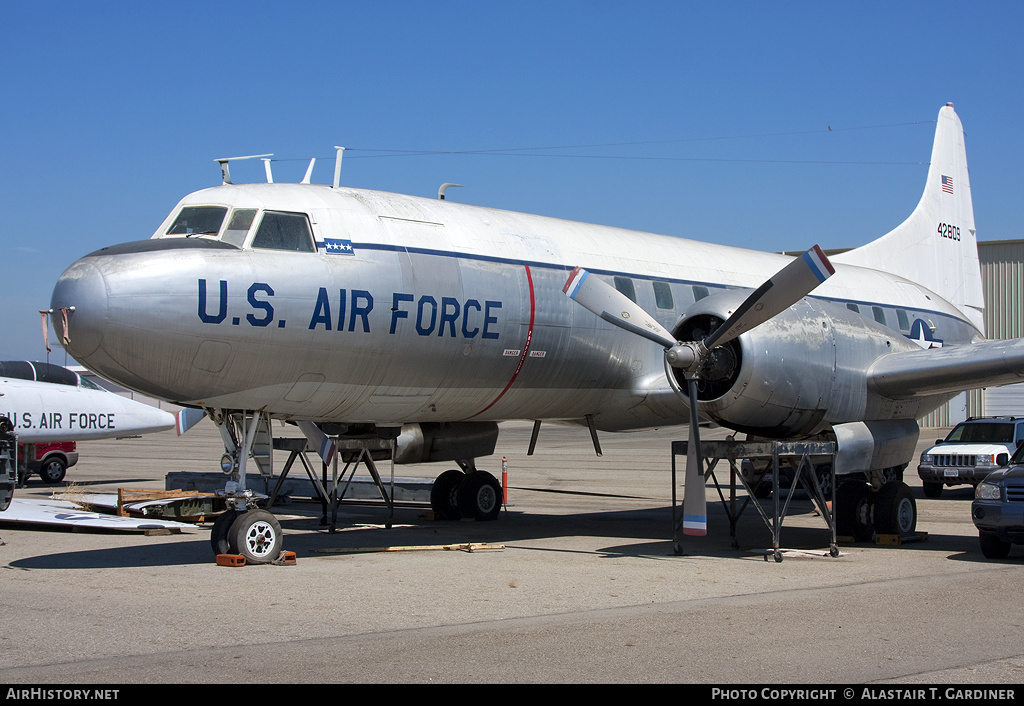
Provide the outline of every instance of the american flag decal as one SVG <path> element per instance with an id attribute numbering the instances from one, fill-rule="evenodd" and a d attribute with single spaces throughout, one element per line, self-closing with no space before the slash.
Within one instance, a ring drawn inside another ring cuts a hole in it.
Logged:
<path id="1" fill-rule="evenodd" d="M 949 194 L 953 194 L 953 178 L 942 174 L 941 181 L 942 191 Z"/>

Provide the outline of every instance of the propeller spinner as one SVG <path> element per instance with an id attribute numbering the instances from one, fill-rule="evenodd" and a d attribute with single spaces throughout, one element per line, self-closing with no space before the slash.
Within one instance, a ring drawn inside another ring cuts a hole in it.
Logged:
<path id="1" fill-rule="evenodd" d="M 686 380 L 690 411 L 690 439 L 684 485 L 683 534 L 702 536 L 706 534 L 705 478 L 702 469 L 697 404 L 697 381 L 712 349 L 725 344 L 777 315 L 800 300 L 834 273 L 834 269 L 823 251 L 816 245 L 790 263 L 750 294 L 725 322 L 703 340 L 678 342 L 667 329 L 634 302 L 612 286 L 579 267 L 572 271 L 563 289 L 567 296 L 610 323 L 663 346 L 667 363 L 680 371 Z"/>

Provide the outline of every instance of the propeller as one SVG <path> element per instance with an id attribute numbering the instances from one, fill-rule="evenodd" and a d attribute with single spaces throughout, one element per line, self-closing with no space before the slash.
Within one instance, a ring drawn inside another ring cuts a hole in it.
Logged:
<path id="1" fill-rule="evenodd" d="M 310 443 L 317 448 L 317 453 L 321 458 L 325 465 L 330 465 L 337 450 L 335 442 L 330 439 L 315 423 L 308 421 L 297 421 L 296 423 L 300 430 Z"/>
<path id="2" fill-rule="evenodd" d="M 706 534 L 705 477 L 702 469 L 697 404 L 697 385 L 702 369 L 712 349 L 725 344 L 777 315 L 800 300 L 834 273 L 834 269 L 823 251 L 816 245 L 790 263 L 750 294 L 725 322 L 703 340 L 680 342 L 662 325 L 623 293 L 578 266 L 572 271 L 563 289 L 566 295 L 609 323 L 659 344 L 665 349 L 666 363 L 681 372 L 686 381 L 690 412 L 690 439 L 684 483 L 683 534 L 702 536 Z"/>

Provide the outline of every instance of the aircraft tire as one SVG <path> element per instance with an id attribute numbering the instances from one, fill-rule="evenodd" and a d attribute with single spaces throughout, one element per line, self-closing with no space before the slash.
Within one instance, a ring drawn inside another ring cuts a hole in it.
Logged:
<path id="1" fill-rule="evenodd" d="M 887 483 L 892 481 L 901 482 L 903 481 L 904 471 L 907 464 L 888 468 L 883 471 L 883 483 Z"/>
<path id="2" fill-rule="evenodd" d="M 16 479 L 14 473 L 5 472 L 0 472 L 0 512 L 4 511 L 9 507 L 10 503 L 13 498 L 16 485 Z"/>
<path id="3" fill-rule="evenodd" d="M 874 519 L 876 532 L 883 534 L 893 534 L 904 536 L 912 534 L 916 528 L 916 504 L 909 488 L 904 482 L 891 482 L 883 485 L 876 495 L 874 502 Z"/>
<path id="4" fill-rule="evenodd" d="M 1011 548 L 1011 544 L 1002 540 L 994 533 L 981 531 L 979 534 L 980 547 L 983 554 L 986 558 L 993 559 L 1002 559 L 1007 557 Z"/>
<path id="5" fill-rule="evenodd" d="M 463 479 L 467 477 L 461 470 L 453 469 L 441 473 L 435 480 L 431 489 L 431 507 L 436 517 L 442 520 L 459 520 L 461 516 L 458 503 L 458 492 Z"/>
<path id="6" fill-rule="evenodd" d="M 63 480 L 66 474 L 67 465 L 65 461 L 57 456 L 53 456 L 45 461 L 40 467 L 38 473 L 44 484 L 51 485 L 57 484 Z"/>
<path id="7" fill-rule="evenodd" d="M 494 476 L 487 472 L 478 470 L 466 475 L 458 489 L 457 500 L 460 514 L 464 517 L 472 518 L 478 521 L 492 521 L 498 518 L 502 504 L 502 492 L 501 485 Z"/>
<path id="8" fill-rule="evenodd" d="M 229 535 L 231 527 L 239 513 L 235 509 L 230 509 L 221 514 L 214 522 L 211 532 L 211 545 L 215 555 L 223 554 L 236 553 L 230 546 Z"/>
<path id="9" fill-rule="evenodd" d="M 240 514 L 231 525 L 229 538 L 236 553 L 244 557 L 247 562 L 257 564 L 270 563 L 279 557 L 283 543 L 283 537 L 281 527 L 275 516 L 270 511 L 255 509 Z"/>
<path id="10" fill-rule="evenodd" d="M 839 485 L 836 495 L 835 506 L 837 534 L 852 537 L 856 541 L 867 541 L 872 538 L 874 531 L 872 520 L 872 494 L 869 486 L 864 481 L 847 481 Z"/>
<path id="11" fill-rule="evenodd" d="M 814 472 L 823 496 L 827 502 L 833 499 L 834 489 L 832 486 L 832 473 L 830 464 L 823 464 L 815 468 Z"/>

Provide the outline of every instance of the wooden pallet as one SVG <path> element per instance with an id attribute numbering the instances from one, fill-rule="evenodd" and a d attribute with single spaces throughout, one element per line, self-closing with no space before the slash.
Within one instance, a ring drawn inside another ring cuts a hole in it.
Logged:
<path id="1" fill-rule="evenodd" d="M 126 517 L 133 513 L 124 507 L 132 503 L 155 500 L 165 500 L 169 501 L 180 500 L 186 501 L 201 498 L 213 498 L 215 494 L 191 490 L 159 490 L 118 488 L 117 515 Z M 178 518 L 184 521 L 203 521 L 206 513 Z"/>

